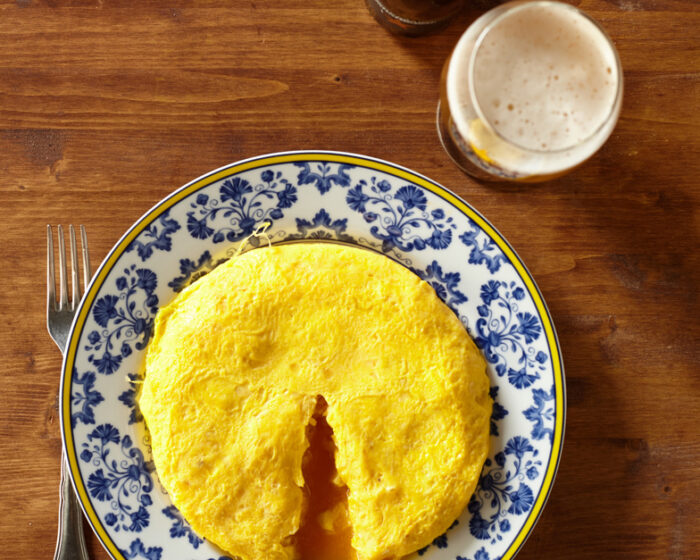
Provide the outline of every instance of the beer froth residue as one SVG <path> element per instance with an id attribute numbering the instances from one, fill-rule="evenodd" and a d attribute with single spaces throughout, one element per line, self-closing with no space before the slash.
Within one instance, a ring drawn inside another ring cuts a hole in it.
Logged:
<path id="1" fill-rule="evenodd" d="M 533 5 L 507 16 L 489 31 L 476 55 L 474 66 L 475 94 L 485 117 L 505 139 L 527 149 L 540 150 L 562 150 L 576 145 L 590 137 L 606 120 L 614 103 L 619 81 L 612 49 L 603 34 L 593 23 L 577 13 Z"/>

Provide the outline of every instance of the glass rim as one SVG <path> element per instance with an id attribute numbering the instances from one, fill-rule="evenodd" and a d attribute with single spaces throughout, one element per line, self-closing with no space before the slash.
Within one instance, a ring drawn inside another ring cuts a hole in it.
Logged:
<path id="1" fill-rule="evenodd" d="M 621 100 L 623 89 L 623 78 L 621 61 L 612 39 L 600 24 L 593 18 L 575 6 L 554 0 L 516 0 L 512 5 L 504 4 L 505 10 L 485 25 L 476 38 L 473 49 L 470 54 L 467 70 L 468 85 L 470 100 L 477 115 L 489 130 L 493 134 L 505 143 L 525 152 L 536 154 L 555 154 L 564 153 L 584 145 L 597 136 L 606 126 L 618 110 Z M 505 137 L 491 122 L 485 115 L 479 102 L 475 89 L 474 71 L 478 53 L 488 33 L 506 18 L 520 11 L 531 8 L 536 5 L 568 10 L 581 16 L 588 21 L 600 32 L 607 43 L 613 55 L 617 76 L 617 84 L 614 98 L 606 115 L 598 127 L 582 140 L 576 142 L 569 146 L 550 150 L 524 147 L 517 142 Z"/>

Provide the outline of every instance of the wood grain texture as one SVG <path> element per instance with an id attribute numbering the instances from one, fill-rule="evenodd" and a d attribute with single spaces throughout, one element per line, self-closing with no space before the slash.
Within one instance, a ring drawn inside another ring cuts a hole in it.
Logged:
<path id="1" fill-rule="evenodd" d="M 582 0 L 575 3 L 602 22 L 619 49 L 625 73 L 625 99 L 618 127 L 601 151 L 581 168 L 557 181 L 535 186 L 478 184 L 458 171 L 439 146 L 434 122 L 439 76 L 443 62 L 462 31 L 493 2 L 475 1 L 444 32 L 415 40 L 390 36 L 370 18 L 361 0 L 255 0 L 141 0 L 0 0 L 0 204 L 3 238 L 0 248 L 5 288 L 0 291 L 0 459 L 1 541 L 5 558 L 51 558 L 55 541 L 60 449 L 57 403 L 61 357 L 45 331 L 45 223 L 86 224 L 94 263 L 98 263 L 125 230 L 147 209 L 180 185 L 212 169 L 241 158 L 286 149 L 335 149 L 363 153 L 407 165 L 454 190 L 488 217 L 509 240 L 530 268 L 549 306 L 560 337 L 567 372 L 568 416 L 563 460 L 549 503 L 518 559 L 698 559 L 700 474 L 700 332 L 698 303 L 700 219 L 700 8 L 695 0 Z M 92 559 L 109 558 L 90 535 Z"/>

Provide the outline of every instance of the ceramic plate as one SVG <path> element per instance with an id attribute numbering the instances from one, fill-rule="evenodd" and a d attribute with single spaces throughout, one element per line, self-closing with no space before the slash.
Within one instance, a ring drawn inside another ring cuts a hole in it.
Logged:
<path id="1" fill-rule="evenodd" d="M 107 256 L 86 293 L 74 323 L 64 364 L 61 392 L 62 433 L 74 483 L 89 522 L 113 558 L 157 560 L 224 560 L 227 554 L 197 535 L 174 507 L 154 471 L 147 435 L 134 397 L 155 314 L 185 286 L 227 256 L 263 222 L 271 223 L 267 232 L 273 243 L 293 239 L 339 240 L 375 249 L 405 265 L 433 286 L 439 296 L 455 311 L 487 359 L 494 407 L 491 419 L 491 450 L 476 491 L 463 514 L 446 533 L 415 555 L 431 559 L 488 560 L 513 558 L 530 533 L 550 492 L 561 452 L 565 414 L 564 378 L 561 357 L 552 321 L 534 281 L 508 243 L 478 212 L 442 186 L 405 168 L 363 156 L 331 152 L 291 152 L 254 158 L 216 170 L 186 185 L 156 205 L 127 232 Z"/>

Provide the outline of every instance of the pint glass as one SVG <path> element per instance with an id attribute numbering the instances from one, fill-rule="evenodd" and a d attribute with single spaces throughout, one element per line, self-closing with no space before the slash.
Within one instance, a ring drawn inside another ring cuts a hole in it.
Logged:
<path id="1" fill-rule="evenodd" d="M 489 11 L 474 22 L 459 40 L 443 70 L 437 119 L 438 131 L 443 146 L 454 162 L 467 173 L 482 180 L 544 181 L 562 175 L 591 157 L 609 137 L 618 119 L 622 97 L 622 72 L 618 55 L 610 39 L 600 26 L 578 9 L 567 4 L 549 1 L 510 2 Z"/>

